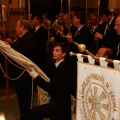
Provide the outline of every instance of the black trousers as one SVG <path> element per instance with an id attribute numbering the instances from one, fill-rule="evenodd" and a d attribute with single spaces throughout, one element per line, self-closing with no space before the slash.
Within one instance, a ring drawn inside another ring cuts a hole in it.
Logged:
<path id="1" fill-rule="evenodd" d="M 66 110 L 62 109 L 61 111 L 60 107 L 61 106 L 59 106 L 54 102 L 51 103 L 49 103 L 35 107 L 30 110 L 26 115 L 22 116 L 21 116 L 20 120 L 42 120 L 42 118 L 50 118 L 50 120 L 71 120 L 71 114 L 67 115 L 67 119 L 63 112 Z"/>
<path id="2" fill-rule="evenodd" d="M 24 76 L 26 77 L 21 77 L 17 80 L 14 81 L 15 85 L 16 92 L 18 100 L 19 107 L 20 111 L 20 116 L 22 116 L 27 113 L 30 109 L 31 105 L 31 100 L 32 86 L 32 78 L 29 76 Z"/>
<path id="3" fill-rule="evenodd" d="M 51 107 L 50 103 L 42 105 L 32 108 L 32 109 L 22 116 L 21 116 L 20 120 L 43 120 L 43 118 L 50 118 L 51 114 Z"/>

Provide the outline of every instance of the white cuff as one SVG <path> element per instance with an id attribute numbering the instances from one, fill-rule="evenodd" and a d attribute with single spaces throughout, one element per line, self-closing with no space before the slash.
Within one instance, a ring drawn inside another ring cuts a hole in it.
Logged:
<path id="1" fill-rule="evenodd" d="M 29 74 L 31 77 L 35 79 L 38 75 L 38 74 L 34 69 L 33 67 L 30 67 L 27 69 L 26 70 Z"/>

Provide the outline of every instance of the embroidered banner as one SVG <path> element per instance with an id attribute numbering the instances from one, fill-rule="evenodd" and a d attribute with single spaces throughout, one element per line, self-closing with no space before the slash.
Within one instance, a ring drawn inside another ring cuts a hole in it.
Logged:
<path id="1" fill-rule="evenodd" d="M 78 62 L 77 65 L 78 72 L 77 77 L 77 94 L 76 113 L 76 120 L 120 120 L 120 72 L 117 70 L 110 68 L 97 66 L 95 65 L 90 65 L 92 64 Z"/>
<path id="2" fill-rule="evenodd" d="M 9 57 L 13 60 L 20 65 L 25 68 L 33 67 L 35 70 L 39 75 L 40 76 L 45 80 L 49 82 L 50 80 L 49 78 L 38 66 L 25 56 L 20 53 L 16 51 L 12 48 L 4 43 L 4 42 L 0 40 L 0 52 L 3 52 Z M 48 93 L 41 88 L 40 87 L 36 87 L 38 88 L 38 105 L 41 104 L 41 105 L 49 102 L 49 98 Z"/>

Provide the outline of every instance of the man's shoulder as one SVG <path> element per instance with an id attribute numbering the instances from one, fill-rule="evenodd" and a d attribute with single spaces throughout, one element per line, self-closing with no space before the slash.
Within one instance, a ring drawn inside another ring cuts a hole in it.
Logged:
<path id="1" fill-rule="evenodd" d="M 47 29 L 46 29 L 41 25 L 38 30 L 43 30 L 47 31 Z"/>
<path id="2" fill-rule="evenodd" d="M 48 33 L 46 29 L 42 26 L 40 26 L 38 30 L 37 29 L 36 34 L 43 34 L 43 33 L 47 34 Z"/>
<path id="3" fill-rule="evenodd" d="M 68 60 L 64 60 L 61 62 L 60 63 L 58 67 L 68 68 L 70 68 L 70 62 L 66 61 Z M 63 67 L 63 66 L 64 66 L 65 67 Z"/>

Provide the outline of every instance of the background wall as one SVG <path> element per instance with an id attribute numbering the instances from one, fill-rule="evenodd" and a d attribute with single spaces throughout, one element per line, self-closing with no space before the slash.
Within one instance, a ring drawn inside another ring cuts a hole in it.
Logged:
<path id="1" fill-rule="evenodd" d="M 98 7 L 98 2 L 100 1 L 100 8 L 106 8 L 108 7 L 109 9 L 120 8 L 120 0 L 74 0 L 70 0 L 71 4 L 71 10 L 75 10 L 84 12 L 85 14 L 86 12 L 86 5 L 87 7 L 88 14 L 92 11 L 96 11 L 97 13 Z M 47 12 L 52 18 L 53 20 L 55 15 L 55 14 L 60 12 L 61 10 L 61 0 L 30 0 L 31 12 L 33 15 L 38 14 L 42 14 L 40 13 Z M 20 19 L 26 19 L 26 14 L 28 13 L 27 2 L 29 0 L 12 0 L 12 2 L 10 14 L 9 19 L 8 17 L 8 22 L 6 24 L 6 29 L 10 30 L 10 31 L 14 29 L 15 27 L 16 22 Z M 62 0 L 63 2 L 63 12 L 68 12 L 68 0 Z M 87 1 L 87 5 L 86 3 Z"/>
<path id="2" fill-rule="evenodd" d="M 108 8 L 111 9 L 120 9 L 120 0 L 109 0 Z"/>

